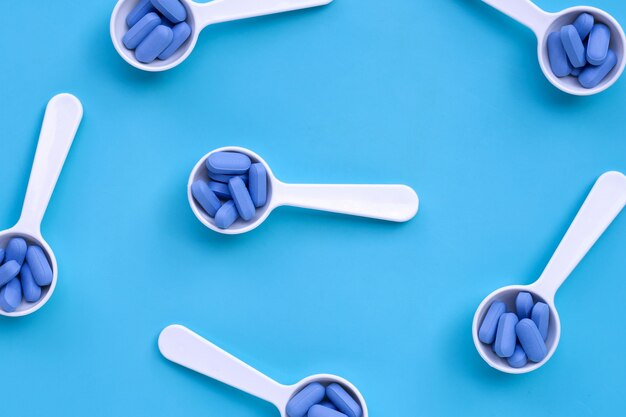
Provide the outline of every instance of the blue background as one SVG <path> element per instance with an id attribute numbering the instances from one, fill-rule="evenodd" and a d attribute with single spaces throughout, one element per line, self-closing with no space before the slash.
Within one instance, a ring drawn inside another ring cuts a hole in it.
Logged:
<path id="1" fill-rule="evenodd" d="M 598 175 L 609 170 L 626 171 L 626 144 L 623 127 L 626 79 L 599 96 L 580 98 L 565 95 L 547 83 L 537 64 L 534 34 L 476 0 L 409 1 L 337 0 L 327 7 L 207 27 L 190 59 L 174 71 L 154 75 L 133 69 L 116 54 L 109 37 L 109 20 L 114 0 L 13 2 L 0 28 L 4 61 L 0 69 L 2 186 L 0 190 L 0 224 L 8 228 L 18 219 L 46 102 L 57 92 L 72 92 L 82 100 L 86 114 L 42 226 L 60 264 L 59 285 L 48 306 L 25 319 L 0 319 L 1 415 L 58 416 L 278 416 L 273 406 L 167 362 L 158 353 L 156 341 L 161 328 L 181 322 L 281 382 L 293 383 L 310 374 L 329 371 L 346 377 L 362 390 L 373 416 L 600 416 L 616 416 L 626 408 L 625 304 L 626 286 L 626 214 L 616 220 L 556 297 L 564 331 L 558 352 L 543 369 L 525 376 L 509 376 L 490 369 L 475 352 L 470 333 L 473 312 L 484 296 L 502 285 L 532 282 L 541 272 Z M 414 187 L 423 202 L 417 218 L 401 225 L 294 209 L 278 209 L 261 228 L 243 236 L 220 236 L 200 225 L 188 206 L 185 189 L 190 169 L 204 153 L 224 145 L 244 145 L 263 155 L 280 179 L 291 182 L 404 183 Z M 626 23 L 626 4 L 613 0 L 591 1 Z M 573 5 L 565 0 L 543 0 L 539 4 L 551 11 Z"/>

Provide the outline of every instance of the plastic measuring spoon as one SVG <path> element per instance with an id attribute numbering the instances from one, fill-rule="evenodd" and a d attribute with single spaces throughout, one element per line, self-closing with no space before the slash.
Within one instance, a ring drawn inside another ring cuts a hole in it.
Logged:
<path id="1" fill-rule="evenodd" d="M 475 313 L 472 329 L 475 346 L 482 357 L 490 366 L 501 371 L 514 374 L 527 373 L 544 365 L 553 355 L 559 342 L 561 329 L 559 316 L 554 303 L 555 293 L 607 228 L 622 210 L 626 204 L 626 177 L 620 172 L 607 172 L 598 179 L 550 261 L 538 280 L 532 284 L 508 286 L 495 291 L 482 302 Z M 536 301 L 544 301 L 550 307 L 550 325 L 546 342 L 548 353 L 542 361 L 537 363 L 530 362 L 520 369 L 512 368 L 506 361 L 495 354 L 490 346 L 481 342 L 478 338 L 478 330 L 489 308 L 494 301 L 503 301 L 509 311 L 515 311 L 515 298 L 520 291 L 530 292 Z"/>
<path id="2" fill-rule="evenodd" d="M 8 313 L 0 310 L 0 315 L 15 317 L 28 315 L 40 309 L 50 298 L 56 287 L 58 272 L 56 259 L 50 247 L 42 237 L 40 226 L 57 181 L 78 128 L 82 119 L 83 109 L 79 100 L 74 96 L 67 94 L 61 94 L 52 98 L 47 106 L 31 173 L 20 219 L 15 226 L 8 230 L 0 232 L 0 247 L 6 247 L 9 240 L 15 237 L 22 237 L 30 244 L 38 245 L 44 250 L 53 272 L 53 278 L 50 287 L 44 287 L 40 300 L 34 303 L 28 303 L 23 300 L 21 304 L 14 312 Z"/>
<path id="3" fill-rule="evenodd" d="M 341 385 L 359 404 L 363 411 L 363 417 L 368 417 L 368 410 L 364 399 L 360 392 L 348 381 L 338 376 L 327 374 L 320 374 L 308 377 L 297 383 L 289 386 L 280 384 L 186 328 L 179 325 L 171 325 L 163 330 L 159 336 L 158 345 L 163 356 L 173 362 L 226 384 L 275 405 L 280 412 L 282 417 L 288 417 L 286 410 L 287 404 L 294 395 L 311 383 L 318 382 L 325 386 L 334 383 Z"/>
<path id="4" fill-rule="evenodd" d="M 270 213 L 279 206 L 291 206 L 365 217 L 397 222 L 404 222 L 410 220 L 416 215 L 419 205 L 419 199 L 414 190 L 405 185 L 316 185 L 286 184 L 276 178 L 268 165 L 260 156 L 248 149 L 239 147 L 224 147 L 213 151 L 202 157 L 193 169 L 190 176 L 188 186 L 188 197 L 190 205 L 195 215 L 204 225 L 217 232 L 225 234 L 240 234 L 253 230 L 266 220 Z M 248 155 L 253 163 L 260 162 L 266 168 L 268 177 L 267 203 L 262 207 L 256 210 L 256 216 L 249 221 L 237 220 L 229 229 L 221 229 L 216 226 L 213 218 L 209 217 L 193 198 L 191 191 L 192 184 L 197 180 L 210 181 L 205 164 L 206 159 L 215 152 L 236 152 Z"/>
<path id="5" fill-rule="evenodd" d="M 528 0 L 481 0 L 531 29 L 535 34 L 538 40 L 538 60 L 544 75 L 554 86 L 567 93 L 581 96 L 592 95 L 605 90 L 615 83 L 622 73 L 626 62 L 624 58 L 624 46 L 626 42 L 626 37 L 621 26 L 613 17 L 603 10 L 587 6 L 577 6 L 555 13 L 546 12 Z M 614 51 L 618 59 L 617 63 L 608 75 L 596 87 L 589 89 L 582 87 L 575 77 L 567 77 L 559 78 L 554 75 L 550 66 L 547 48 L 547 40 L 550 33 L 560 31 L 561 27 L 572 23 L 582 13 L 588 13 L 592 15 L 597 23 L 602 23 L 609 27 L 611 34 L 610 48 Z"/>
<path id="6" fill-rule="evenodd" d="M 155 72 L 168 70 L 175 67 L 181 63 L 190 55 L 196 44 L 201 31 L 206 27 L 212 24 L 302 9 L 325 5 L 333 0 L 213 0 L 207 3 L 199 3 L 189 0 L 180 0 L 187 10 L 187 22 L 192 30 L 190 38 L 169 58 L 165 60 L 156 60 L 149 64 L 143 64 L 136 59 L 134 52 L 126 48 L 121 40 L 129 28 L 126 23 L 126 18 L 140 0 L 119 0 L 112 14 L 110 25 L 111 37 L 115 48 L 122 58 L 136 68 L 147 71 Z"/>

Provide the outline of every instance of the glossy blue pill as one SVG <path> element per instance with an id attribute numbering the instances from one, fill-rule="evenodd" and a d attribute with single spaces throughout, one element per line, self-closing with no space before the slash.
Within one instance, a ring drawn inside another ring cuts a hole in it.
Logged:
<path id="1" fill-rule="evenodd" d="M 500 318 L 506 311 L 506 305 L 502 302 L 496 300 L 490 307 L 479 329 L 478 335 L 479 339 L 482 343 L 491 344 L 495 341 L 498 325 Z"/>
<path id="2" fill-rule="evenodd" d="M 231 178 L 238 177 L 240 177 L 247 185 L 249 178 L 248 174 L 240 175 L 231 175 L 219 174 L 213 173 L 209 171 L 208 174 L 209 178 L 215 181 L 223 183 L 228 184 Z"/>
<path id="3" fill-rule="evenodd" d="M 329 401 L 323 401 L 318 404 L 321 405 L 321 406 L 335 410 L 337 410 L 337 408 Z"/>
<path id="4" fill-rule="evenodd" d="M 568 58 L 571 64 L 574 68 L 581 68 L 587 63 L 585 53 L 585 47 L 576 29 L 573 25 L 568 25 L 561 28 L 561 39 Z"/>
<path id="5" fill-rule="evenodd" d="M 26 260 L 34 278 L 36 283 L 41 287 L 46 286 L 51 284 L 53 277 L 53 273 L 48 260 L 43 250 L 38 246 L 30 246 L 27 251 Z"/>
<path id="6" fill-rule="evenodd" d="M 519 319 L 529 318 L 534 305 L 533 298 L 531 294 L 527 292 L 520 292 L 516 298 L 516 310 L 518 318 Z"/>
<path id="7" fill-rule="evenodd" d="M 233 177 L 229 182 L 228 186 L 229 186 L 230 193 L 237 208 L 239 215 L 243 220 L 248 221 L 254 217 L 256 210 L 245 184 L 241 178 L 237 177 Z"/>
<path id="8" fill-rule="evenodd" d="M 589 34 L 594 24 L 594 18 L 591 14 L 587 13 L 582 13 L 574 22 L 573 24 L 577 31 L 581 39 L 584 40 Z"/>
<path id="9" fill-rule="evenodd" d="M 250 168 L 252 162 L 248 156 L 240 153 L 230 152 L 216 152 L 207 157 L 206 166 L 209 172 L 216 174 L 233 175 L 245 175 Z"/>
<path id="10" fill-rule="evenodd" d="M 265 205 L 267 201 L 267 182 L 268 184 L 267 172 L 264 166 L 260 163 L 251 164 L 249 171 L 249 177 L 248 186 L 251 197 L 255 207 L 259 208 Z"/>
<path id="11" fill-rule="evenodd" d="M 235 204 L 233 200 L 230 200 L 225 203 L 222 206 L 215 215 L 215 223 L 218 228 L 225 229 L 229 228 L 239 217 L 238 211 Z"/>
<path id="12" fill-rule="evenodd" d="M 20 281 L 16 278 L 14 278 L 5 285 L 0 291 L 0 308 L 6 312 L 14 312 L 18 308 L 21 303 L 22 297 L 22 291 Z"/>
<path id="13" fill-rule="evenodd" d="M 549 327 L 550 317 L 550 313 L 549 308 L 547 304 L 542 302 L 537 302 L 534 307 L 532 311 L 531 318 L 537 327 L 544 341 L 547 339 Z"/>
<path id="14" fill-rule="evenodd" d="M 228 200 L 231 199 L 231 195 L 227 184 L 221 182 L 213 181 L 209 181 L 208 185 L 211 190 L 215 193 L 217 197 L 224 200 Z"/>
<path id="15" fill-rule="evenodd" d="M 522 319 L 516 326 L 516 331 L 517 337 L 529 360 L 535 362 L 539 362 L 545 358 L 547 354 L 547 347 L 535 323 L 530 319 Z"/>
<path id="16" fill-rule="evenodd" d="M 41 297 L 42 292 L 41 289 L 34 279 L 32 273 L 28 264 L 24 264 L 21 269 L 20 274 L 20 280 L 22 287 L 24 298 L 27 302 L 32 303 L 38 301 Z"/>
<path id="17" fill-rule="evenodd" d="M 346 415 L 336 410 L 318 404 L 311 407 L 308 412 L 307 417 L 346 417 Z"/>
<path id="18" fill-rule="evenodd" d="M 153 6 L 171 22 L 174 23 L 178 23 L 184 21 L 187 17 L 187 12 L 185 6 L 178 0 L 151 0 Z"/>
<path id="19" fill-rule="evenodd" d="M 613 51 L 609 50 L 606 60 L 599 66 L 594 66 L 590 65 L 585 68 L 579 76 L 578 79 L 579 83 L 585 88 L 593 88 L 602 82 L 615 66 L 617 63 L 617 57 Z"/>
<path id="20" fill-rule="evenodd" d="M 0 268 L 0 287 L 6 284 L 13 279 L 19 274 L 21 266 L 15 261 L 8 261 L 3 264 Z"/>
<path id="21" fill-rule="evenodd" d="M 502 358 L 508 358 L 513 355 L 516 344 L 516 326 L 518 323 L 518 317 L 513 313 L 505 313 L 500 318 L 498 326 L 494 348 L 497 355 Z"/>
<path id="22" fill-rule="evenodd" d="M 26 241 L 22 238 L 14 238 L 9 241 L 6 249 L 5 256 L 5 261 L 7 262 L 12 260 L 16 261 L 19 265 L 23 264 L 26 254 L 27 250 L 27 245 Z"/>
<path id="23" fill-rule="evenodd" d="M 173 39 L 169 46 L 157 57 L 161 60 L 165 60 L 171 57 L 189 38 L 191 34 L 191 28 L 186 22 L 181 22 L 172 28 L 173 35 Z"/>
<path id="24" fill-rule="evenodd" d="M 129 28 L 133 26 L 146 15 L 151 12 L 156 11 L 152 5 L 151 0 L 141 0 L 136 7 L 132 9 L 132 10 L 127 17 L 126 21 Z"/>
<path id="25" fill-rule="evenodd" d="M 335 406 L 339 411 L 349 417 L 362 417 L 363 412 L 361 407 L 345 389 L 340 385 L 336 383 L 333 383 L 326 387 L 326 396 Z"/>
<path id="26" fill-rule="evenodd" d="M 173 31 L 168 26 L 162 25 L 158 25 L 138 46 L 135 52 L 135 56 L 138 61 L 143 63 L 148 64 L 154 61 L 168 46 L 172 42 L 173 36 Z"/>
<path id="27" fill-rule="evenodd" d="M 198 180 L 193 183 L 191 187 L 191 191 L 194 198 L 207 213 L 210 217 L 214 217 L 219 209 L 221 208 L 222 204 L 218 197 L 216 195 L 204 181 Z"/>
<path id="28" fill-rule="evenodd" d="M 324 398 L 325 394 L 325 390 L 324 386 L 316 382 L 308 385 L 291 398 L 286 406 L 286 410 L 289 417 L 304 417 L 314 405 L 319 404 Z"/>
<path id="29" fill-rule="evenodd" d="M 156 13 L 152 12 L 146 15 L 137 22 L 124 36 L 122 40 L 126 48 L 133 50 L 161 23 L 161 18 Z"/>
<path id="30" fill-rule="evenodd" d="M 601 65 L 607 58 L 611 36 L 610 28 L 603 24 L 595 24 L 593 27 L 589 36 L 588 45 L 587 43 L 586 60 L 591 64 L 597 66 Z"/>
<path id="31" fill-rule="evenodd" d="M 560 32 L 552 32 L 548 37 L 547 45 L 550 64 L 553 73 L 558 77 L 564 77 L 570 74 L 572 70 L 572 67 L 569 61 L 565 50 L 561 41 L 561 36 Z"/>
<path id="32" fill-rule="evenodd" d="M 513 355 L 507 359 L 507 361 L 511 367 L 516 368 L 522 368 L 528 363 L 528 359 L 525 352 L 521 346 L 517 344 L 514 351 Z"/>

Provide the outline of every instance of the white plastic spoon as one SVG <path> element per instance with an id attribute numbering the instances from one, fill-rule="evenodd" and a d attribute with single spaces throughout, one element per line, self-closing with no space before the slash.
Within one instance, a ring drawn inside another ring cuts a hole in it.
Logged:
<path id="1" fill-rule="evenodd" d="M 507 286 L 492 293 L 479 305 L 474 317 L 472 329 L 475 346 L 481 356 L 490 366 L 501 371 L 514 374 L 526 373 L 541 367 L 552 357 L 559 343 L 561 330 L 560 319 L 554 303 L 555 294 L 559 288 L 595 243 L 626 205 L 626 177 L 620 172 L 608 172 L 601 176 L 597 181 L 556 251 L 538 280 L 532 284 Z M 490 345 L 482 343 L 478 338 L 478 330 L 489 308 L 494 301 L 503 301 L 507 306 L 508 311 L 515 311 L 515 298 L 521 290 L 532 294 L 535 300 L 544 302 L 550 307 L 550 325 L 546 342 L 548 353 L 542 361 L 537 363 L 530 362 L 524 367 L 517 369 L 510 366 L 506 360 L 497 356 Z"/>
<path id="2" fill-rule="evenodd" d="M 226 384 L 275 405 L 280 412 L 282 417 L 288 417 L 286 410 L 287 404 L 294 395 L 311 383 L 318 382 L 326 386 L 332 383 L 336 383 L 342 386 L 360 405 L 363 411 L 363 417 L 368 417 L 368 410 L 364 399 L 359 391 L 348 381 L 338 376 L 327 374 L 321 374 L 308 377 L 296 384 L 289 386 L 280 384 L 186 328 L 179 325 L 171 325 L 163 330 L 159 336 L 158 345 L 163 356 L 173 362 Z"/>

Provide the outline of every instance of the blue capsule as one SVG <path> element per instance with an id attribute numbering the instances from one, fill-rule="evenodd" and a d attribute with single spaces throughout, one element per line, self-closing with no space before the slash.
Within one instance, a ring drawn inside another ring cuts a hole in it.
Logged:
<path id="1" fill-rule="evenodd" d="M 505 313 L 500 318 L 496 335 L 494 346 L 495 353 L 502 358 L 507 358 L 513 355 L 516 344 L 516 326 L 518 323 L 518 317 L 513 313 Z"/>
<path id="2" fill-rule="evenodd" d="M 339 411 L 349 417 L 362 417 L 363 412 L 361 407 L 343 387 L 336 383 L 331 383 L 326 389 L 326 396 Z"/>
<path id="3" fill-rule="evenodd" d="M 575 68 L 581 68 L 587 63 L 585 55 L 585 48 L 576 28 L 572 25 L 568 25 L 561 28 L 561 40 L 571 65 Z"/>
<path id="4" fill-rule="evenodd" d="M 304 417 L 313 406 L 321 402 L 324 398 L 326 389 L 319 383 L 315 382 L 308 385 L 291 398 L 286 406 L 286 410 L 289 417 Z"/>
<path id="5" fill-rule="evenodd" d="M 547 356 L 547 347 L 535 323 L 530 319 L 523 319 L 515 326 L 515 330 L 517 337 L 529 360 L 533 362 L 540 362 Z"/>
<path id="6" fill-rule="evenodd" d="M 173 38 L 169 46 L 157 57 L 161 60 L 165 60 L 171 57 L 189 38 L 191 34 L 191 28 L 186 22 L 182 22 L 172 27 Z"/>
<path id="7" fill-rule="evenodd" d="M 617 55 L 610 49 L 605 60 L 600 66 L 587 66 L 578 77 L 579 83 L 585 88 L 593 88 L 602 82 L 615 66 L 617 63 Z"/>
<path id="8" fill-rule="evenodd" d="M 15 311 L 21 303 L 22 299 L 22 291 L 20 282 L 18 278 L 14 278 L 6 284 L 0 291 L 0 308 L 6 312 L 10 313 Z"/>
<path id="9" fill-rule="evenodd" d="M 594 66 L 600 66 L 607 58 L 611 36 L 610 28 L 603 24 L 596 24 L 591 31 L 588 42 L 586 56 L 587 61 Z"/>
<path id="10" fill-rule="evenodd" d="M 153 62 L 171 43 L 173 39 L 173 33 L 172 29 L 165 25 L 159 25 L 138 45 L 135 52 L 135 56 L 138 61 L 147 64 Z"/>
<path id="11" fill-rule="evenodd" d="M 215 215 L 215 223 L 218 228 L 225 229 L 229 228 L 239 217 L 238 211 L 235 204 L 233 200 L 230 200 L 225 203 L 222 206 Z"/>
<path id="12" fill-rule="evenodd" d="M 251 161 L 248 156 L 240 153 L 230 152 L 215 152 L 208 157 L 206 161 L 206 166 L 209 172 L 216 174 L 231 175 L 242 175 L 247 173 L 251 165 Z"/>
<path id="13" fill-rule="evenodd" d="M 128 14 L 126 21 L 129 28 L 134 26 L 139 20 L 149 13 L 156 11 L 152 5 L 151 0 L 141 0 L 133 10 Z"/>
<path id="14" fill-rule="evenodd" d="M 21 266 L 15 261 L 13 260 L 4 263 L 0 268 L 0 287 L 6 284 L 13 279 L 19 274 Z"/>
<path id="15" fill-rule="evenodd" d="M 514 368 L 521 368 L 525 366 L 528 362 L 527 356 L 523 348 L 518 344 L 515 348 L 513 355 L 507 359 L 509 365 Z"/>
<path id="16" fill-rule="evenodd" d="M 336 410 L 320 405 L 322 404 L 318 404 L 311 407 L 307 413 L 307 417 L 346 417 L 346 415 Z"/>
<path id="17" fill-rule="evenodd" d="M 576 29 L 581 39 L 584 40 L 589 34 L 594 24 L 594 18 L 591 14 L 587 13 L 583 13 L 578 16 L 576 20 L 574 21 L 573 25 Z"/>
<path id="18" fill-rule="evenodd" d="M 255 207 L 259 208 L 265 205 L 267 201 L 267 182 L 268 184 L 267 172 L 262 163 L 256 163 L 251 165 L 249 172 L 249 179 L 248 186 L 251 197 Z"/>
<path id="19" fill-rule="evenodd" d="M 564 77 L 570 74 L 572 70 L 572 68 L 563 45 L 560 32 L 553 32 L 548 36 L 547 45 L 550 65 L 553 72 L 557 77 Z"/>
<path id="20" fill-rule="evenodd" d="M 178 23 L 186 20 L 187 16 L 187 12 L 185 6 L 178 0 L 151 0 L 154 7 L 164 16 L 172 23 Z"/>
<path id="21" fill-rule="evenodd" d="M 158 26 L 161 24 L 161 18 L 156 13 L 152 12 L 146 15 L 137 22 L 124 36 L 122 40 L 127 49 L 133 50 Z"/>
<path id="22" fill-rule="evenodd" d="M 26 241 L 22 238 L 12 238 L 9 242 L 6 249 L 5 256 L 5 261 L 7 262 L 12 260 L 16 261 L 19 265 L 23 264 L 26 254 L 27 250 L 27 245 Z"/>
<path id="23" fill-rule="evenodd" d="M 53 277 L 53 272 L 46 255 L 41 247 L 37 246 L 30 246 L 27 251 L 26 260 L 36 283 L 41 287 L 46 286 L 51 284 Z"/>
<path id="24" fill-rule="evenodd" d="M 500 318 L 506 311 L 506 305 L 502 302 L 496 300 L 490 307 L 479 329 L 478 337 L 480 341 L 487 344 L 491 344 L 495 341 L 498 325 Z"/>
<path id="25" fill-rule="evenodd" d="M 533 307 L 533 298 L 531 294 L 527 292 L 519 292 L 516 298 L 516 310 L 518 318 L 519 319 L 529 318 L 531 314 Z"/>
<path id="26" fill-rule="evenodd" d="M 254 217 L 256 211 L 255 206 L 245 185 L 241 178 L 235 177 L 228 182 L 230 193 L 237 208 L 239 215 L 243 220 L 248 221 Z"/>
<path id="27" fill-rule="evenodd" d="M 216 195 L 204 181 L 198 180 L 193 183 L 191 187 L 191 193 L 194 198 L 198 203 L 207 213 L 210 217 L 214 217 L 222 205 L 221 201 L 219 199 Z"/>
<path id="28" fill-rule="evenodd" d="M 549 327 L 550 317 L 550 312 L 549 308 L 547 304 L 542 302 L 537 302 L 534 307 L 532 311 L 531 318 L 536 325 L 544 341 L 547 339 Z"/>
<path id="29" fill-rule="evenodd" d="M 36 282 L 33 276 L 28 264 L 24 264 L 21 269 L 20 274 L 20 279 L 22 286 L 23 293 L 25 301 L 32 303 L 37 302 L 41 297 L 42 291 L 40 286 Z"/>

